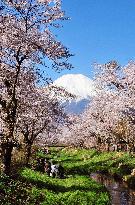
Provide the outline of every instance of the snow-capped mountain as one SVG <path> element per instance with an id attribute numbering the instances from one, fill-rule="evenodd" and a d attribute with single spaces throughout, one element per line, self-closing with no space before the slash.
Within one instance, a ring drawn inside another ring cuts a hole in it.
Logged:
<path id="1" fill-rule="evenodd" d="M 94 94 L 95 96 L 95 89 L 94 82 L 89 78 L 81 74 L 66 74 L 56 80 L 55 80 L 53 84 L 59 87 L 61 87 L 63 88 L 70 93 L 76 96 L 74 100 L 66 102 L 63 103 L 66 104 L 67 108 L 68 111 L 74 113 L 78 113 L 82 112 L 88 103 L 90 99 Z"/>

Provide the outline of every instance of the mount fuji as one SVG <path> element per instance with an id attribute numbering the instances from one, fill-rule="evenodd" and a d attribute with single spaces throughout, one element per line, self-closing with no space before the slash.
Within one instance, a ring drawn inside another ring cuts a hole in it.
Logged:
<path id="1" fill-rule="evenodd" d="M 90 101 L 90 100 L 96 93 L 94 83 L 91 79 L 81 74 L 66 74 L 56 80 L 55 80 L 53 84 L 58 87 L 62 87 L 63 88 L 68 92 L 75 96 L 76 97 L 72 100 L 66 100 L 66 102 L 63 98 L 63 103 L 66 108 L 66 111 L 70 113 L 77 114 L 81 114 L 79 113 L 83 112 L 83 111 Z"/>

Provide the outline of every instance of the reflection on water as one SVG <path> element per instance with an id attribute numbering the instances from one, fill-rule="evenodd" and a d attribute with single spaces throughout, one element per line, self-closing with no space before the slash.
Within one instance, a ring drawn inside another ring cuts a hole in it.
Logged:
<path id="1" fill-rule="evenodd" d="M 92 173 L 90 176 L 91 178 L 100 183 L 105 185 L 108 190 L 110 194 L 112 199 L 111 204 L 114 205 L 135 205 L 135 191 L 132 190 L 128 188 L 126 184 L 122 182 L 115 181 L 112 177 L 107 176 L 97 173 Z"/>

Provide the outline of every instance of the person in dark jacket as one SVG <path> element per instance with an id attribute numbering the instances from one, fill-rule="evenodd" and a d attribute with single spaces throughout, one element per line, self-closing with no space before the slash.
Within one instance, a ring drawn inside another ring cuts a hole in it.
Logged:
<path id="1" fill-rule="evenodd" d="M 46 175 L 50 176 L 51 170 L 51 163 L 47 160 L 45 160 L 44 171 L 48 174 Z"/>

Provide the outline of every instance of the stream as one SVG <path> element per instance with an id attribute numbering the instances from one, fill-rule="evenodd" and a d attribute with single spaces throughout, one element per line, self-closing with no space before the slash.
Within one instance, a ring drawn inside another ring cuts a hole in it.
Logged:
<path id="1" fill-rule="evenodd" d="M 106 185 L 105 186 L 109 192 L 111 196 L 111 204 L 114 205 L 135 205 L 135 190 L 130 189 L 124 182 L 120 181 L 115 181 L 113 177 L 98 173 L 91 173 L 90 177 L 95 180 L 95 181 L 100 183 L 104 185 Z"/>

